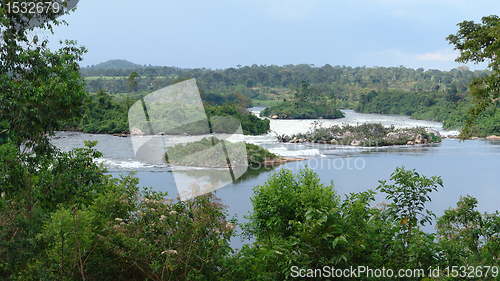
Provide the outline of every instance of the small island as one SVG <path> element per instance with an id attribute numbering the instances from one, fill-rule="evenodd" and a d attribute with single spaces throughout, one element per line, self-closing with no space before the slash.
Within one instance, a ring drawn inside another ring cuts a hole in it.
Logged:
<path id="1" fill-rule="evenodd" d="M 167 149 L 165 156 L 166 163 L 184 166 L 200 167 L 221 168 L 227 167 L 226 156 L 219 150 L 210 149 L 222 141 L 214 137 L 210 139 L 204 138 L 198 141 L 185 144 L 178 144 Z M 232 161 L 233 165 L 244 166 L 273 166 L 283 164 L 288 162 L 305 160 L 302 158 L 297 158 L 281 157 L 268 151 L 268 150 L 256 145 L 243 142 L 232 143 L 228 141 L 224 141 L 224 150 L 231 151 L 232 156 L 241 160 L 237 152 L 243 152 L 240 148 L 244 143 L 246 153 L 247 161 Z M 196 154 L 196 159 L 188 156 Z"/>
<path id="2" fill-rule="evenodd" d="M 409 145 L 433 143 L 441 142 L 442 138 L 438 131 L 428 128 L 418 127 L 397 129 L 393 126 L 389 127 L 385 127 L 381 124 L 373 123 L 368 123 L 355 126 L 344 124 L 342 126 L 336 125 L 327 128 L 323 128 L 321 122 L 315 121 L 311 131 L 305 134 L 300 133 L 295 135 L 289 136 L 285 135 L 277 136 L 279 141 L 283 142 L 296 143 L 308 142 L 328 144 L 345 145 L 370 147 L 379 146 L 402 145 Z"/>
<path id="3" fill-rule="evenodd" d="M 336 97 L 333 95 L 328 96 L 318 88 L 308 85 L 310 84 L 302 80 L 302 85 L 300 89 L 296 90 L 294 100 L 286 100 L 283 102 L 265 109 L 260 114 L 261 117 L 269 117 L 275 119 L 336 119 L 345 117 L 343 112 L 338 109 L 336 105 Z"/>

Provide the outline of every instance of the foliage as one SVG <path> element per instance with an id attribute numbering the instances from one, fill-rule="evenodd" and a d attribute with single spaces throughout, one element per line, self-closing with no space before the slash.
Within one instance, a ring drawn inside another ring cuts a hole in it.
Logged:
<path id="1" fill-rule="evenodd" d="M 235 253 L 229 246 L 229 240 L 234 234 L 236 220 L 228 220 L 226 210 L 212 193 L 185 201 L 166 198 L 167 194 L 137 187 L 138 179 L 131 176 L 111 178 L 103 167 L 94 161 L 103 155 L 94 149 L 96 142 L 86 142 L 84 148 L 63 152 L 51 147 L 45 134 L 53 132 L 61 122 L 69 122 L 80 115 L 85 96 L 77 62 L 85 49 L 70 45 L 51 54 L 45 47 L 47 42 L 29 41 L 26 31 L 9 24 L 11 20 L 19 20 L 19 16 L 4 13 L 0 6 L 0 23 L 2 29 L 0 79 L 2 90 L 0 118 L 2 140 L 0 150 L 0 280 L 273 280 L 290 279 L 292 265 L 302 270 L 327 266 L 346 268 L 351 265 L 364 265 L 373 268 L 425 268 L 440 266 L 498 266 L 500 213 L 480 214 L 476 209 L 478 200 L 469 196 L 460 198 L 456 208 L 447 210 L 438 221 L 437 235 L 424 233 L 416 225 L 428 222 L 435 216 L 425 209 L 425 203 L 431 200 L 429 194 L 443 184 L 439 177 L 428 178 L 399 167 L 391 176 L 394 186 L 382 181 L 378 189 L 394 201 L 389 205 L 382 203 L 372 207 L 375 191 L 348 194 L 342 201 L 335 191 L 332 183 L 325 186 L 314 172 L 306 167 L 296 175 L 285 168 L 271 175 L 265 185 L 255 187 L 252 202 L 254 208 L 243 228 L 244 234 L 255 238 L 254 242 Z M 265 72 L 266 67 L 243 68 L 255 74 L 251 79 L 262 86 L 279 81 L 292 84 L 299 74 L 311 70 L 309 64 L 279 68 L 276 76 Z M 329 73 L 337 76 L 345 84 L 379 83 L 383 86 L 389 83 L 373 69 L 365 69 L 364 75 L 341 76 L 344 70 L 352 74 L 353 69 L 325 67 L 313 71 L 319 82 Z M 370 132 L 380 136 L 387 129 L 379 125 L 348 128 L 357 134 Z M 112 101 L 102 92 L 93 99 L 100 106 L 112 108 Z M 211 73 L 214 85 L 231 85 L 221 73 Z M 307 102 L 309 86 L 302 84 L 302 89 L 296 92 L 298 102 Z M 327 131 L 315 126 L 315 133 L 322 137 L 329 133 L 337 133 L 338 127 Z M 412 72 L 398 68 L 389 70 L 394 77 Z M 447 101 L 454 102 L 455 98 L 450 94 Z M 192 189 L 203 188 L 193 183 Z M 481 54 L 469 58 L 480 59 Z M 59 23 L 52 18 L 50 23 Z"/>
<path id="2" fill-rule="evenodd" d="M 460 134 L 460 138 L 464 139 L 470 137 L 474 130 L 474 120 L 480 116 L 488 107 L 497 107 L 500 96 L 500 86 L 498 82 L 500 79 L 500 61 L 498 57 L 500 29 L 500 20 L 498 16 L 493 15 L 482 18 L 481 23 L 475 23 L 472 21 L 464 21 L 458 24 L 460 30 L 454 35 L 449 35 L 447 39 L 449 43 L 454 45 L 456 50 L 459 50 L 460 55 L 455 61 L 463 63 L 473 62 L 477 63 L 487 61 L 489 62 L 488 67 L 492 70 L 491 74 L 481 77 L 475 78 L 469 83 L 470 93 L 473 106 L 468 110 L 469 117 L 465 120 L 465 125 Z"/>
<path id="3" fill-rule="evenodd" d="M 333 189 L 333 184 L 328 186 L 321 184 L 318 176 L 310 169 L 302 170 L 299 175 L 294 175 L 290 170 L 282 169 L 269 177 L 268 181 L 262 186 L 258 186 L 253 189 L 255 194 L 252 199 L 253 209 L 253 213 L 247 218 L 252 222 L 246 226 L 248 234 L 254 236 L 259 240 L 265 240 L 272 235 L 283 237 L 287 237 L 294 233 L 295 222 L 303 222 L 307 211 L 311 210 L 326 211 L 336 207 L 339 203 L 339 199 L 336 193 Z"/>
<path id="4" fill-rule="evenodd" d="M 432 266 L 486 264 L 497 265 L 499 221 L 498 213 L 481 215 L 474 209 L 478 202 L 471 198 L 462 198 L 455 209 L 450 209 L 439 219 L 437 236 L 420 231 L 416 225 L 428 222 L 432 215 L 424 210 L 425 203 L 430 201 L 429 193 L 442 184 L 439 177 L 427 178 L 405 168 L 397 168 L 391 177 L 397 183 L 388 186 L 383 180 L 378 189 L 395 202 L 388 205 L 381 203 L 372 207 L 375 192 L 370 190 L 347 195 L 343 201 L 336 193 L 332 184 L 325 186 L 314 172 L 306 167 L 297 174 L 283 168 L 270 176 L 264 185 L 255 187 L 252 202 L 254 208 L 243 228 L 245 237 L 253 236 L 256 240 L 235 253 L 229 246 L 228 241 L 234 234 L 235 220 L 228 220 L 225 207 L 220 205 L 212 193 L 185 202 L 167 198 L 166 194 L 147 189 L 139 190 L 137 178 L 130 176 L 112 179 L 104 174 L 105 170 L 93 161 L 101 155 L 93 149 L 95 142 L 88 142 L 86 148 L 55 154 L 52 160 L 42 161 L 37 170 L 27 170 L 25 164 L 20 164 L 20 151 L 11 144 L 0 145 L 0 158 L 4 164 L 0 174 L 2 185 L 0 207 L 0 278 L 16 280 L 35 279 L 95 280 L 136 279 L 165 280 L 225 280 L 230 279 L 253 280 L 282 280 L 291 277 L 291 265 L 301 269 L 320 268 L 324 266 L 347 268 L 351 265 L 364 265 L 373 268 L 428 268 Z"/>
<path id="5" fill-rule="evenodd" d="M 340 245 L 344 244 L 345 240 L 341 233 L 332 232 L 328 227 L 332 223 L 325 223 L 338 220 L 337 208 L 339 204 L 339 199 L 334 190 L 332 185 L 327 186 L 319 182 L 318 176 L 309 169 L 302 170 L 299 175 L 295 175 L 288 170 L 282 169 L 269 177 L 264 186 L 258 186 L 253 189 L 255 194 L 252 199 L 253 211 L 248 217 L 249 221 L 243 228 L 246 236 L 255 237 L 254 249 L 245 247 L 240 254 L 243 260 L 247 259 L 246 255 L 253 253 L 254 257 L 249 258 L 255 261 L 262 260 L 258 266 L 261 272 L 258 274 L 274 279 L 281 279 L 289 273 L 291 264 L 305 266 L 307 261 L 326 262 L 337 262 L 342 255 L 332 251 L 337 243 Z M 235 271 L 235 276 L 246 273 Z M 316 243 L 308 247 L 306 246 L 310 243 Z"/>
<path id="6" fill-rule="evenodd" d="M 259 135 L 266 134 L 270 129 L 270 121 L 266 119 L 261 119 L 254 115 L 250 113 L 247 109 L 242 106 L 237 104 L 227 105 L 217 106 L 205 105 L 205 111 L 210 121 L 210 116 L 231 116 L 239 120 L 241 124 L 244 135 Z"/>
<path id="7" fill-rule="evenodd" d="M 219 96 L 229 96 L 239 94 L 252 99 L 257 103 L 273 105 L 287 99 L 290 103 L 274 113 L 265 116 L 277 115 L 282 118 L 291 116 L 289 111 L 295 111 L 306 104 L 307 98 L 317 99 L 325 97 L 329 100 L 336 100 L 337 107 L 355 109 L 362 112 L 377 112 L 409 115 L 417 119 L 440 121 L 447 121 L 451 129 L 459 129 L 463 125 L 451 122 L 450 115 L 463 103 L 468 109 L 464 112 L 466 119 L 469 107 L 475 103 L 472 98 L 466 98 L 468 90 L 467 85 L 474 79 L 478 81 L 495 80 L 491 70 L 471 71 L 464 65 L 448 71 L 416 69 L 401 67 L 354 67 L 325 65 L 320 67 L 304 64 L 277 66 L 255 65 L 221 70 L 199 69 L 183 69 L 172 67 L 146 66 L 134 69 L 83 69 L 81 75 L 88 77 L 86 91 L 97 92 L 100 88 L 112 93 L 128 93 L 126 78 L 131 71 L 136 71 L 141 77 L 138 81 L 137 91 L 144 93 L 167 86 L 175 79 L 190 77 L 197 79 L 201 92 L 212 96 L 206 100 L 220 106 Z M 485 25 L 463 22 L 464 28 L 459 33 L 448 38 L 454 37 L 456 47 L 460 45 L 464 49 L 462 53 L 479 51 L 480 55 L 467 57 L 470 62 L 482 55 L 485 61 L 489 59 L 485 57 L 491 53 L 496 44 L 488 45 L 488 51 L 481 53 L 479 48 L 465 50 L 471 46 L 475 46 L 472 37 L 485 38 L 483 46 L 490 39 L 494 40 L 495 16 L 490 16 Z M 477 127 L 483 122 L 477 122 L 471 126 L 473 135 L 485 135 L 483 128 Z M 314 107 L 300 112 L 297 116 L 314 116 L 310 113 L 316 111 Z M 365 99 L 374 92 L 379 96 L 373 100 Z M 284 109 L 287 114 L 279 115 Z M 490 126 L 487 131 L 492 131 Z"/>
<path id="8" fill-rule="evenodd" d="M 214 167 L 213 165 L 218 163 L 224 165 L 221 167 L 227 167 L 225 154 L 218 154 L 217 152 L 209 149 L 221 142 L 219 139 L 215 138 L 210 139 L 204 138 L 198 141 L 185 144 L 187 145 L 179 144 L 172 147 L 169 147 L 165 156 L 166 162 L 172 164 L 188 166 L 209 167 Z M 278 156 L 259 146 L 253 144 L 245 143 L 247 158 L 247 163 L 239 163 L 241 164 L 253 166 L 260 166 L 265 160 L 278 158 Z M 224 140 L 225 149 L 234 153 L 239 151 L 241 143 L 232 143 Z M 184 157 L 196 153 L 196 159 Z M 169 159 L 169 155 L 171 159 L 176 159 L 177 161 L 173 163 Z"/>
<path id="9" fill-rule="evenodd" d="M 417 230 L 405 241 L 400 237 L 404 231 L 400 224 L 400 220 L 395 219 L 396 209 L 394 205 L 378 204 L 374 207 L 369 206 L 374 200 L 375 192 L 370 190 L 358 193 L 351 193 L 342 201 L 333 189 L 333 184 L 327 186 L 320 184 L 318 176 L 307 167 L 295 175 L 288 170 L 282 169 L 270 176 L 264 186 L 254 187 L 253 212 L 248 216 L 249 222 L 244 225 L 244 235 L 256 238 L 253 244 L 244 246 L 226 265 L 231 273 L 240 279 L 261 280 L 282 280 L 290 278 L 292 265 L 300 269 L 310 269 L 332 266 L 336 268 L 349 268 L 349 266 L 363 265 L 373 268 L 427 268 L 440 262 L 437 254 L 439 249 L 434 240 L 434 236 Z M 414 207 L 414 202 L 404 201 L 403 209 Z M 397 175 L 406 174 L 401 170 L 395 170 Z"/>
<path id="10" fill-rule="evenodd" d="M 450 90 L 454 84 L 460 94 L 467 90 L 466 86 L 473 78 L 482 77 L 491 71 L 470 71 L 465 65 L 448 71 L 416 69 L 401 67 L 366 67 L 332 66 L 328 64 L 318 67 L 306 64 L 277 66 L 256 65 L 214 70 L 203 68 L 194 69 L 160 66 L 147 66 L 130 69 L 117 68 L 109 69 L 85 68 L 81 70 L 82 76 L 90 78 L 86 86 L 86 91 L 97 92 L 101 87 L 113 93 L 122 93 L 127 92 L 126 79 L 131 71 L 135 71 L 142 77 L 138 82 L 138 91 L 156 90 L 170 84 L 171 80 L 188 77 L 197 78 L 201 92 L 224 94 L 239 93 L 250 98 L 264 97 L 268 99 L 279 100 L 295 98 L 295 88 L 302 88 L 302 81 L 308 81 L 311 88 L 317 88 L 329 95 L 334 95 L 343 102 L 351 101 L 355 102 L 359 101 L 360 95 L 367 93 L 371 90 L 398 90 L 409 92 L 435 93 L 435 86 L 440 85 L 440 92 Z"/>
<path id="11" fill-rule="evenodd" d="M 432 223 L 432 219 L 436 217 L 433 212 L 425 209 L 425 203 L 432 201 L 429 193 L 433 191 L 437 191 L 438 186 L 444 186 L 440 177 L 435 176 L 428 178 L 424 176 L 420 176 L 415 170 L 407 170 L 403 167 L 397 167 L 395 172 L 392 174 L 390 179 L 396 182 L 392 185 L 388 185 L 385 180 L 381 180 L 377 190 L 388 194 L 385 199 L 393 201 L 388 206 L 388 210 L 395 225 L 399 225 L 399 233 L 396 238 L 402 240 L 403 251 L 409 250 L 412 237 L 412 230 L 418 226 L 418 224 L 423 226 L 427 223 Z M 409 257 L 404 252 L 404 259 L 401 261 L 404 265 L 409 263 Z"/>
<path id="12" fill-rule="evenodd" d="M 439 93 L 410 93 L 399 91 L 372 91 L 367 94 L 362 96 L 356 108 L 357 111 L 368 113 L 393 114 L 409 115 L 413 118 L 418 119 L 438 121 L 443 121 L 443 128 L 449 130 L 460 129 L 466 126 L 469 116 L 469 112 L 473 106 L 473 98 L 468 96 L 464 97 L 449 90 Z M 487 108 L 476 116 L 469 127 L 469 133 L 474 136 L 485 137 L 491 135 L 500 135 L 500 126 L 498 126 L 498 121 L 500 117 L 500 113 L 496 110 L 496 106 L 492 106 Z"/>
<path id="13" fill-rule="evenodd" d="M 127 97 L 125 100 L 119 101 L 117 99 L 103 91 L 99 91 L 96 95 L 91 95 L 87 102 L 84 104 L 82 117 L 79 120 L 71 122 L 61 122 L 60 129 L 81 131 L 87 133 L 125 133 L 129 131 L 128 118 L 128 108 L 134 103 L 133 99 Z"/>
<path id="14" fill-rule="evenodd" d="M 419 224 L 423 225 L 431 220 L 435 215 L 429 211 L 424 209 L 425 202 L 432 201 L 428 193 L 437 190 L 438 185 L 442 187 L 443 183 L 440 177 L 434 176 L 430 179 L 424 176 L 420 176 L 415 170 L 407 170 L 403 167 L 397 167 L 395 172 L 392 174 L 390 179 L 395 181 L 395 185 L 387 185 L 385 180 L 380 181 L 380 185 L 377 189 L 388 194 L 386 197 L 387 200 L 391 200 L 394 202 L 389 206 L 396 220 L 398 220 L 407 234 L 408 240 L 411 236 L 411 229 Z"/>
<path id="15" fill-rule="evenodd" d="M 0 151 L 0 279 L 5 280 L 145 280 L 213 279 L 222 274 L 217 266 L 230 250 L 228 242 L 236 225 L 227 221 L 225 209 L 212 194 L 201 196 L 187 202 L 164 199 L 165 194 L 147 190 L 138 194 L 137 179 L 130 176 L 114 179 L 106 175 L 106 170 L 94 162 L 103 155 L 94 150 L 95 142 L 86 142 L 86 148 L 63 152 L 50 146 L 46 135 L 58 128 L 60 122 L 69 122 L 80 115 L 85 96 L 77 62 L 85 49 L 73 47 L 73 41 L 66 47 L 53 53 L 46 49 L 47 41 L 38 42 L 36 35 L 31 43 L 24 28 L 17 29 L 8 22 L 17 16 L 5 13 L 0 9 L 2 36 L 0 83 L 2 90 L 0 113 L 3 136 Z M 94 101 L 104 107 L 111 108 L 111 100 L 101 92 Z"/>
<path id="16" fill-rule="evenodd" d="M 134 93 L 135 91 L 136 85 L 137 87 L 137 83 L 135 79 L 135 78 L 139 77 L 138 76 L 137 72 L 133 71 L 129 76 L 127 80 L 127 83 L 129 87 L 131 92 Z"/>
<path id="17" fill-rule="evenodd" d="M 280 104 L 267 108 L 261 112 L 260 116 L 278 116 L 278 118 L 301 119 L 314 119 L 319 118 L 332 119 L 343 118 L 345 114 L 336 108 L 336 98 L 330 98 L 323 93 L 319 88 L 311 87 L 308 83 L 303 80 L 300 88 L 295 91 L 295 101 L 286 101 Z"/>
<path id="18" fill-rule="evenodd" d="M 260 115 L 270 117 L 275 115 L 279 118 L 288 119 L 317 119 L 320 117 L 326 119 L 334 119 L 343 118 L 344 114 L 339 110 L 334 107 L 334 105 L 327 103 L 319 103 L 321 104 L 306 102 L 300 104 L 294 101 L 287 101 L 282 103 L 269 107 L 262 111 Z"/>
<path id="19" fill-rule="evenodd" d="M 210 105 L 215 105 L 219 106 L 232 104 L 234 106 L 241 106 L 245 108 L 252 107 L 252 100 L 245 96 L 238 93 L 228 93 L 226 94 L 210 92 L 208 93 L 204 92 L 200 92 L 201 98 L 205 106 Z"/>
<path id="20" fill-rule="evenodd" d="M 76 149 L 70 152 L 61 152 L 57 150 L 50 156 L 41 156 L 37 164 L 31 164 L 26 160 L 30 157 L 22 154 L 20 150 L 10 143 L 0 146 L 0 157 L 5 165 L 1 165 L 0 174 L 1 181 L 0 192 L 6 205 L 0 209 L 1 214 L 0 225 L 0 254 L 2 262 L 1 267 L 6 274 L 20 274 L 30 259 L 39 255 L 45 255 L 43 245 L 35 242 L 36 236 L 42 232 L 44 222 L 53 213 L 62 209 L 84 208 L 87 206 L 108 188 L 109 182 L 108 178 L 102 174 L 104 170 L 93 162 L 93 158 L 102 156 L 92 148 L 96 142 L 88 142 L 86 148 Z M 54 216 L 60 218 L 66 217 L 67 213 L 62 213 Z M 86 217 L 86 213 L 81 215 Z"/>
<path id="21" fill-rule="evenodd" d="M 246 166 L 249 164 L 245 161 L 241 162 L 235 161 L 244 158 L 241 154 L 246 152 L 242 148 L 243 143 L 234 143 L 227 141 L 220 142 L 222 141 L 214 137 L 210 139 L 204 138 L 198 141 L 185 144 L 187 145 L 179 144 L 167 148 L 167 153 L 165 153 L 165 158 L 167 163 L 184 166 L 186 166 L 220 168 L 228 168 L 227 160 L 229 156 L 225 153 L 229 151 L 233 159 L 232 164 L 240 166 Z M 223 149 L 213 149 L 215 145 Z"/>
<path id="22" fill-rule="evenodd" d="M 268 107 L 275 106 L 275 113 L 266 113 L 266 117 L 276 115 L 282 118 L 289 118 L 291 113 L 298 118 L 309 118 L 322 117 L 329 113 L 313 114 L 319 109 L 309 104 L 308 98 L 336 101 L 335 105 L 340 108 L 350 108 L 364 113 L 404 114 L 416 119 L 440 121 L 445 121 L 448 129 L 460 129 L 468 117 L 467 112 L 473 104 L 473 99 L 467 96 L 467 85 L 474 79 L 486 79 L 492 72 L 488 70 L 480 71 L 470 71 L 466 65 L 447 71 L 416 69 L 402 67 L 352 67 L 327 65 L 320 67 L 297 65 L 272 66 L 256 65 L 221 70 L 199 69 L 181 69 L 173 67 L 144 67 L 133 69 L 82 70 L 82 75 L 88 77 L 86 90 L 96 92 L 100 89 L 113 93 L 127 93 L 126 77 L 134 70 L 142 77 L 138 80 L 137 91 L 144 95 L 153 90 L 167 86 L 176 79 L 190 77 L 196 78 L 204 101 L 217 105 L 223 105 L 225 97 L 231 104 L 237 94 L 254 100 L 254 104 L 267 104 Z M 472 133 L 477 136 L 483 136 L 489 134 L 500 134 L 498 128 L 480 126 L 485 122 L 493 124 L 495 119 L 488 114 L 483 116 L 484 120 L 474 123 Z M 455 119 L 458 113 L 460 120 Z M 299 109 L 304 106 L 308 108 Z"/>
<path id="23" fill-rule="evenodd" d="M 422 119 L 438 121 L 442 121 L 446 119 L 448 115 L 456 106 L 457 99 L 453 102 L 446 100 L 446 93 L 424 93 L 396 91 L 378 91 L 372 90 L 366 94 L 362 94 L 355 111 L 367 113 L 392 114 L 408 115 L 418 119 Z"/>
<path id="24" fill-rule="evenodd" d="M 229 239 L 233 234 L 235 223 L 226 221 L 226 210 L 211 193 L 186 201 L 177 201 L 165 199 L 162 194 L 149 190 L 145 190 L 140 197 L 127 198 L 126 202 L 131 206 L 131 212 L 122 217 L 117 217 L 107 222 L 106 235 L 103 239 L 103 243 L 112 254 L 117 258 L 118 270 L 124 270 L 152 280 L 193 280 L 214 279 L 222 274 L 219 269 L 223 258 L 230 252 Z"/>
<path id="25" fill-rule="evenodd" d="M 60 122 L 59 129 L 82 131 L 86 133 L 126 133 L 129 131 L 128 116 L 128 110 L 134 104 L 136 100 L 129 97 L 120 99 L 101 90 L 99 92 L 91 96 L 84 105 L 82 117 L 78 120 L 70 122 Z M 205 104 L 205 112 L 209 118 L 211 116 L 233 116 L 239 120 L 244 134 L 255 135 L 266 134 L 269 130 L 269 120 L 261 119 L 252 114 L 240 104 L 226 105 L 218 106 Z M 181 114 L 178 107 L 172 106 L 164 106 L 162 109 L 173 115 L 177 114 Z M 189 108 L 185 108 L 183 114 L 189 114 Z M 152 112 L 149 114 L 156 114 Z"/>
<path id="26" fill-rule="evenodd" d="M 249 143 L 245 143 L 246 145 L 246 151 L 248 159 L 248 164 L 251 166 L 260 166 L 261 164 L 267 160 L 270 160 L 280 158 L 279 156 L 275 154 L 268 151 L 268 150 L 261 147 L 260 146 Z"/>
<path id="27" fill-rule="evenodd" d="M 86 95 L 83 90 L 84 83 L 80 75 L 78 62 L 82 60 L 82 56 L 87 50 L 83 47 L 76 47 L 76 42 L 67 40 L 62 48 L 52 52 L 47 47 L 48 40 L 40 41 L 37 35 L 30 36 L 29 23 L 25 20 L 19 19 L 19 14 L 4 12 L 3 0 L 0 10 L 0 56 L 1 60 L 0 69 L 0 132 L 2 142 L 6 141 L 5 133 L 18 147 L 22 144 L 28 149 L 33 149 L 39 153 L 47 153 L 49 148 L 47 134 L 52 134 L 58 127 L 57 120 L 69 121 L 78 116 L 80 107 Z M 52 19 L 40 27 L 51 30 L 51 23 L 58 24 L 53 14 L 48 17 Z"/>
<path id="28" fill-rule="evenodd" d="M 165 198 L 166 194 L 145 189 L 139 194 L 138 179 L 129 176 L 114 180 L 104 174 L 106 170 L 94 163 L 95 158 L 101 155 L 91 148 L 96 144 L 88 141 L 87 148 L 64 152 L 57 152 L 52 159 L 41 161 L 37 170 L 28 170 L 21 160 L 20 151 L 10 144 L 0 145 L 0 157 L 3 164 L 0 171 L 2 202 L 0 209 L 0 277 L 4 279 L 10 278 L 14 280 L 51 279 L 77 280 L 81 278 L 92 280 L 119 279 L 188 280 L 222 274 L 217 267 L 230 250 L 228 243 L 235 227 L 232 221 L 226 221 L 226 210 L 211 193 L 185 202 Z"/>
<path id="29" fill-rule="evenodd" d="M 471 136 L 486 137 L 492 135 L 500 135 L 500 128 L 499 124 L 500 118 L 500 111 L 497 110 L 498 106 L 492 105 L 479 114 L 474 117 L 471 124 L 468 129 L 467 129 Z M 448 129 L 458 129 L 465 128 L 468 118 L 470 118 L 469 112 L 474 105 L 470 103 L 462 103 L 457 106 L 456 110 L 452 111 L 446 119 L 443 124 L 443 128 Z"/>
<path id="30" fill-rule="evenodd" d="M 445 210 L 445 214 L 437 220 L 437 236 L 448 266 L 465 264 L 473 266 L 494 265 L 498 264 L 500 249 L 500 240 L 499 236 L 500 230 L 500 214 L 497 210 L 494 214 L 482 213 L 476 210 L 478 200 L 470 196 L 461 197 L 457 204 L 456 208 L 452 208 Z"/>

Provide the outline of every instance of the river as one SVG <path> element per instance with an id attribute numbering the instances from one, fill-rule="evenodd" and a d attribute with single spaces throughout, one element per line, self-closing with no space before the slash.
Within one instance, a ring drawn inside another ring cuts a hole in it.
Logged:
<path id="1" fill-rule="evenodd" d="M 297 172 L 306 165 L 319 175 L 323 183 L 329 184 L 332 179 L 339 195 L 344 199 L 344 194 L 363 191 L 370 189 L 375 190 L 379 180 L 388 180 L 396 167 L 404 165 L 406 169 L 416 169 L 421 175 L 432 176 L 437 175 L 443 177 L 444 187 L 431 194 L 432 201 L 425 206 L 439 216 L 443 215 L 444 211 L 450 207 L 454 207 L 461 196 L 471 195 L 478 199 L 478 209 L 482 212 L 493 212 L 499 209 L 500 187 L 500 175 L 497 164 L 500 157 L 500 141 L 481 139 L 462 142 L 455 139 L 443 139 L 443 143 L 422 145 L 365 148 L 324 144 L 315 144 L 305 143 L 299 144 L 277 143 L 275 134 L 291 134 L 309 131 L 312 121 L 320 121 L 325 126 L 347 123 L 353 125 L 369 122 L 380 123 L 387 126 L 404 127 L 420 126 L 433 128 L 444 135 L 457 135 L 457 131 L 444 131 L 440 122 L 423 121 L 411 119 L 405 116 L 394 115 L 364 114 L 346 110 L 346 118 L 331 120 L 271 120 L 271 128 L 273 132 L 263 136 L 243 136 L 245 141 L 259 145 L 279 155 L 293 157 L 302 157 L 307 159 L 299 162 L 292 162 L 273 168 L 250 169 L 239 179 L 217 190 L 216 194 L 228 208 L 230 218 L 234 215 L 243 223 L 244 217 L 252 208 L 250 198 L 253 194 L 253 187 L 264 184 L 269 175 L 279 169 L 285 168 Z M 150 186 L 157 190 L 168 191 L 169 195 L 175 198 L 177 191 L 172 171 L 168 166 L 145 164 L 135 159 L 131 139 L 108 135 L 89 134 L 70 132 L 57 132 L 52 141 L 55 145 L 65 151 L 78 147 L 83 147 L 83 140 L 97 140 L 98 144 L 96 148 L 104 154 L 98 161 L 105 164 L 110 174 L 117 177 L 121 174 L 129 174 L 135 171 L 141 186 Z M 231 244 L 237 248 L 243 243 L 234 238 Z M 384 194 L 376 194 L 376 203 L 384 200 Z M 434 231 L 434 226 L 425 226 L 424 230 L 430 232 Z M 253 108 L 256 115 L 263 108 Z M 190 177 L 190 172 L 185 170 L 185 176 Z"/>

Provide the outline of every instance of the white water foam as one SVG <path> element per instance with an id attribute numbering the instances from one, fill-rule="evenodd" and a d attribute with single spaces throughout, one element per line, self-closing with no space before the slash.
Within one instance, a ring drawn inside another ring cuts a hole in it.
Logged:
<path id="1" fill-rule="evenodd" d="M 290 150 L 286 147 L 275 147 L 267 149 L 271 152 L 279 156 L 288 157 L 314 157 L 322 155 L 318 149 L 306 149 L 294 150 Z"/>

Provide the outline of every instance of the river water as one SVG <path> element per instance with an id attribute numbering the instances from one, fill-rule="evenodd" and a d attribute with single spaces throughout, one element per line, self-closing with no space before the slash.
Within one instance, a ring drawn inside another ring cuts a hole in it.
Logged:
<path id="1" fill-rule="evenodd" d="M 228 208 L 230 217 L 235 215 L 240 223 L 246 220 L 242 217 L 252 209 L 250 198 L 253 194 L 253 187 L 264 184 L 270 174 L 280 169 L 289 169 L 296 173 L 306 166 L 313 169 L 325 184 L 329 184 L 332 179 L 339 195 L 344 199 L 344 194 L 377 188 L 379 180 L 389 180 L 391 173 L 399 166 L 403 166 L 407 169 L 415 169 L 422 175 L 443 177 L 444 187 L 431 194 L 432 201 L 425 206 L 440 217 L 448 207 L 455 207 L 460 196 L 472 195 L 478 199 L 478 210 L 492 212 L 500 208 L 500 174 L 497 169 L 500 158 L 500 141 L 482 139 L 460 142 L 455 139 L 443 139 L 442 143 L 425 145 L 364 148 L 323 144 L 299 144 L 277 143 L 275 134 L 291 134 L 310 131 L 312 121 L 320 121 L 325 126 L 347 123 L 353 125 L 369 122 L 380 123 L 387 126 L 404 127 L 420 126 L 433 128 L 444 135 L 457 135 L 457 131 L 444 131 L 440 122 L 414 120 L 404 116 L 394 115 L 364 114 L 346 110 L 346 118 L 331 120 L 271 120 L 271 133 L 261 136 L 243 136 L 245 141 L 259 145 L 279 155 L 291 157 L 304 157 L 305 161 L 293 162 L 273 168 L 249 169 L 242 177 L 216 191 L 216 194 Z M 70 132 L 57 132 L 52 142 L 64 151 L 83 146 L 83 140 L 98 140 L 97 149 L 105 155 L 97 161 L 105 164 L 110 174 L 117 177 L 121 174 L 129 174 L 135 171 L 141 186 L 150 186 L 157 190 L 166 191 L 173 197 L 177 197 L 177 190 L 172 171 L 168 166 L 159 164 L 153 165 L 140 162 L 135 157 L 130 136 L 125 138 L 108 135 L 101 135 Z M 231 244 L 237 248 L 243 243 L 236 238 Z M 383 201 L 385 196 L 377 193 L 376 202 Z M 424 231 L 434 232 L 434 226 L 425 226 Z M 253 111 L 256 115 L 263 108 L 254 108 Z M 192 175 L 188 169 L 184 176 L 188 178 Z"/>

